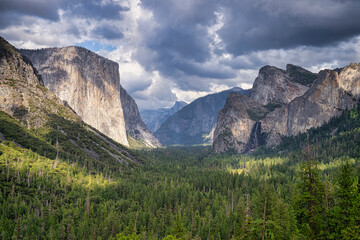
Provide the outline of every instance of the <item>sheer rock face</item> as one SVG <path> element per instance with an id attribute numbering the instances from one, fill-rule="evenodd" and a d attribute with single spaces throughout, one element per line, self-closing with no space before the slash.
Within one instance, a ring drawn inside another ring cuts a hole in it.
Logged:
<path id="1" fill-rule="evenodd" d="M 43 86 L 43 82 L 39 79 L 36 71 L 29 60 L 25 57 L 21 56 L 19 52 L 11 45 L 7 41 L 0 37 L 0 109 L 10 115 L 18 119 L 21 123 L 29 128 L 38 128 L 47 123 L 49 114 L 60 115 L 68 120 L 75 121 L 81 121 L 80 117 L 73 113 L 72 110 L 65 106 L 63 102 L 59 99 L 50 91 Z"/>
<path id="2" fill-rule="evenodd" d="M 63 48 L 53 48 L 38 50 L 21 50 L 21 53 L 29 58 L 42 77 L 45 86 L 61 99 L 67 102 L 85 122 L 122 144 L 127 146 L 129 145 L 126 133 L 122 104 L 120 98 L 120 81 L 118 64 L 100 56 L 86 49 L 78 47 L 67 47 Z"/>
<path id="3" fill-rule="evenodd" d="M 352 64 L 340 70 L 325 70 L 320 72 L 314 82 L 314 75 L 301 68 L 288 64 L 286 72 L 273 67 L 265 67 L 260 70 L 259 76 L 254 83 L 254 87 L 249 97 L 255 102 L 250 102 L 249 99 L 239 98 L 228 99 L 224 109 L 219 114 L 217 128 L 215 131 L 214 152 L 222 152 L 233 150 L 239 153 L 249 151 L 264 143 L 269 147 L 279 145 L 283 136 L 293 136 L 304 132 L 313 127 L 317 127 L 330 120 L 330 118 L 341 114 L 342 110 L 353 108 L 360 98 L 360 64 Z M 258 115 L 257 122 L 253 121 L 249 121 L 249 111 L 245 114 L 246 109 L 259 109 L 259 104 L 267 109 L 262 115 Z M 282 103 L 277 108 L 273 109 L 269 107 L 268 103 Z M 231 134 L 221 134 L 227 127 Z M 241 126 L 236 128 L 233 126 Z"/>
<path id="4" fill-rule="evenodd" d="M 317 127 L 330 120 L 330 118 L 341 114 L 342 110 L 346 109 L 350 109 L 354 107 L 358 101 L 360 94 L 360 64 L 352 64 L 339 72 L 332 70 L 325 70 L 320 72 L 317 79 L 309 90 L 302 96 L 295 99 L 287 105 L 277 109 L 267 115 L 262 122 L 262 131 L 268 135 L 266 142 L 267 146 L 274 146 L 279 144 L 282 136 L 293 136 L 304 132 L 313 127 Z"/>
<path id="5" fill-rule="evenodd" d="M 52 92 L 44 86 L 35 69 L 27 58 L 23 56 L 12 46 L 7 41 L 0 37 L 0 110 L 8 114 L 16 119 L 24 126 L 33 129 L 41 128 L 40 133 L 38 130 L 29 132 L 31 140 L 23 147 L 28 148 L 38 142 L 35 139 L 42 141 L 41 138 L 45 138 L 42 144 L 46 144 L 49 149 L 52 145 L 63 153 L 55 158 L 69 157 L 65 152 L 72 148 L 71 155 L 81 156 L 82 160 L 86 159 L 86 161 L 92 159 L 96 161 L 103 160 L 98 157 L 104 155 L 106 163 L 127 165 L 132 164 L 142 164 L 126 148 L 110 140 L 98 131 L 84 124 L 81 118 L 69 107 L 67 103 L 61 100 Z M 0 132 L 0 139 L 5 140 L 12 140 L 21 129 L 12 125 L 12 131 Z M 47 153 L 40 148 L 34 151 L 45 156 Z M 52 158 L 56 157 L 50 152 L 47 157 Z M 122 165 L 117 166 L 113 165 L 118 169 L 122 169 Z M 83 139 L 87 139 L 92 141 L 83 141 Z M 8 120 L 2 119 L 2 123 Z M 69 128 L 64 124 L 70 124 Z M 19 147 L 20 145 L 13 140 Z"/>
<path id="6" fill-rule="evenodd" d="M 137 141 L 148 147 L 159 147 L 161 146 L 160 142 L 156 139 L 151 131 L 147 128 L 140 115 L 137 105 L 132 97 L 127 93 L 125 89 L 121 87 L 120 93 L 122 105 L 123 106 L 125 121 L 126 130 L 129 135 Z"/>
<path id="7" fill-rule="evenodd" d="M 248 150 L 248 148 L 252 146 L 251 141 L 251 136 L 258 137 L 258 130 L 253 129 L 255 125 L 258 126 L 256 117 L 264 115 L 267 111 L 262 105 L 244 95 L 235 93 L 231 93 L 228 98 L 224 108 L 218 113 L 218 119 L 214 134 L 213 148 L 217 153 L 231 150 L 237 152 L 243 152 Z M 253 141 L 256 146 L 260 142 Z M 251 131 L 255 131 L 253 135 Z"/>
<path id="8" fill-rule="evenodd" d="M 295 98 L 304 94 L 308 90 L 311 83 L 316 77 L 316 75 L 300 67 L 288 64 L 286 71 L 272 66 L 266 66 L 261 68 L 258 76 L 255 81 L 252 89 L 250 94 L 250 98 L 256 101 L 261 104 L 266 105 L 271 103 L 276 104 L 287 104 Z"/>
<path id="9" fill-rule="evenodd" d="M 212 134 L 216 125 L 218 113 L 223 107 L 229 94 L 232 92 L 236 92 L 244 94 L 248 94 L 248 91 L 240 88 L 235 88 L 213 94 L 208 95 L 197 99 L 184 107 L 173 115 L 168 118 L 155 133 L 155 135 L 163 145 L 173 145 L 177 144 L 188 145 L 210 143 L 213 141 Z"/>
<path id="10" fill-rule="evenodd" d="M 302 96 L 309 88 L 316 77 L 316 75 L 300 67 L 288 64 L 284 70 L 271 66 L 266 66 L 260 69 L 258 77 L 255 80 L 248 98 L 230 95 L 232 99 L 228 99 L 223 110 L 219 113 L 217 125 L 215 131 L 214 143 L 213 147 L 216 152 L 225 152 L 230 150 L 238 152 L 245 152 L 250 151 L 255 148 L 264 143 L 262 131 L 263 124 L 261 121 L 267 114 L 275 109 L 287 104 L 297 97 Z"/>

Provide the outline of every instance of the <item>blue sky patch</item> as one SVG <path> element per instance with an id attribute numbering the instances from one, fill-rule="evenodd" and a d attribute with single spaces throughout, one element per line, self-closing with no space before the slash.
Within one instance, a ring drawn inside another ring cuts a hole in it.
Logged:
<path id="1" fill-rule="evenodd" d="M 80 46 L 90 50 L 94 52 L 99 52 L 97 51 L 103 50 L 112 51 L 116 49 L 116 47 L 112 45 L 106 44 L 102 44 L 96 41 L 83 41 L 85 42 L 77 43 L 76 46 Z"/>

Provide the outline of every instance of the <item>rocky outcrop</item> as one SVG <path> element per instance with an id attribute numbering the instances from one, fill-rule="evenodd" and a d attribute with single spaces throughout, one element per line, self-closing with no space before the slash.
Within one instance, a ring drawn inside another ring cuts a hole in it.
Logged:
<path id="1" fill-rule="evenodd" d="M 178 101 L 176 102 L 175 102 L 174 106 L 170 108 L 163 108 L 155 110 L 145 110 L 141 112 L 140 113 L 143 120 L 146 125 L 152 132 L 156 132 L 160 127 L 162 123 L 163 123 L 171 116 L 175 113 L 182 109 L 183 107 L 187 105 L 187 102 Z"/>
<path id="2" fill-rule="evenodd" d="M 45 86 L 49 89 L 62 100 L 67 102 L 84 121 L 109 137 L 124 145 L 129 146 L 126 133 L 122 104 L 120 98 L 120 87 L 119 69 L 118 64 L 100 56 L 86 49 L 78 47 L 66 47 L 62 48 L 51 48 L 39 50 L 21 50 L 22 54 L 29 58 L 42 77 Z"/>
<path id="3" fill-rule="evenodd" d="M 342 69 L 334 70 L 324 70 L 319 73 L 315 81 L 313 79 L 314 75 L 301 68 L 288 64 L 286 72 L 273 67 L 265 67 L 261 69 L 259 75 L 254 84 L 254 88 L 249 97 L 256 102 L 249 102 L 249 99 L 235 99 L 228 100 L 224 109 L 219 114 L 219 120 L 215 133 L 217 133 L 214 142 L 214 152 L 221 152 L 233 150 L 239 153 L 249 151 L 256 148 L 260 145 L 265 144 L 269 147 L 279 145 L 283 136 L 293 136 L 305 132 L 310 128 L 320 126 L 335 116 L 340 115 L 343 110 L 352 108 L 359 102 L 360 94 L 360 64 L 352 64 Z M 263 115 L 258 117 L 256 122 L 249 121 L 249 115 L 244 114 L 244 109 L 258 109 L 260 103 L 266 110 Z M 244 126 L 226 137 L 220 133 L 228 126 L 230 127 L 239 125 Z M 273 103 L 279 103 L 283 103 L 275 108 L 269 106 Z M 284 97 L 283 101 L 279 96 Z M 307 88 L 308 90 L 301 94 Z M 297 85 L 293 85 L 294 81 Z"/>
<path id="4" fill-rule="evenodd" d="M 21 53 L 26 56 L 31 60 L 41 76 L 46 87 L 56 94 L 59 98 L 67 102 L 85 122 L 94 127 L 102 133 L 124 145 L 129 146 L 128 136 L 135 140 L 137 145 L 152 147 L 160 146 L 160 144 L 150 131 L 146 127 L 141 118 L 136 104 L 132 97 L 123 89 L 120 83 L 119 67 L 117 63 L 100 56 L 86 49 L 79 47 L 65 47 L 63 48 L 53 48 L 38 50 L 21 50 Z"/>
<path id="5" fill-rule="evenodd" d="M 312 83 L 316 79 L 316 75 L 300 67 L 288 64 L 285 71 L 281 69 L 271 66 L 267 66 L 263 67 L 259 70 L 259 74 L 254 82 L 253 87 L 251 91 L 249 97 L 261 104 L 266 105 L 271 104 L 275 105 L 282 104 L 287 104 L 295 98 L 304 94 L 308 90 Z"/>
<path id="6" fill-rule="evenodd" d="M 38 78 L 37 74 L 30 61 L 26 58 L 20 55 L 20 53 L 4 39 L 0 37 L 0 109 L 10 115 L 18 119 L 21 123 L 29 128 L 38 128 L 44 125 L 47 121 L 50 114 L 55 114 L 60 115 L 65 118 L 72 121 L 76 120 L 80 121 L 80 118 L 64 105 L 62 101 L 57 98 L 53 93 L 49 91 L 43 86 L 43 82 Z"/>
<path id="7" fill-rule="evenodd" d="M 140 115 L 137 105 L 132 97 L 127 93 L 125 89 L 121 87 L 120 93 L 124 114 L 126 130 L 129 137 L 133 139 L 130 140 L 130 145 L 132 145 L 131 140 L 135 140 L 139 146 L 154 147 L 159 147 L 161 146 L 160 142 L 156 139 L 151 131 L 147 128 Z"/>
<path id="8" fill-rule="evenodd" d="M 310 128 L 320 126 L 335 116 L 340 115 L 343 110 L 353 108 L 358 101 L 360 94 L 360 64 L 352 64 L 339 71 L 331 70 L 324 70 L 319 73 L 317 79 L 309 90 L 302 96 L 295 99 L 287 105 L 277 109 L 267 115 L 262 122 L 262 132 L 268 136 L 266 140 L 267 146 L 274 146 L 279 144 L 282 136 L 293 136 L 305 132 Z"/>
<path id="9" fill-rule="evenodd" d="M 231 93 L 228 98 L 224 107 L 218 114 L 218 119 L 214 135 L 214 140 L 213 145 L 215 152 L 223 152 L 227 151 L 242 152 L 255 148 L 261 144 L 261 138 L 260 134 L 261 130 L 261 123 L 258 122 L 259 118 L 262 118 L 267 112 L 266 108 L 262 105 L 244 95 L 235 93 Z"/>
<path id="10" fill-rule="evenodd" d="M 139 164 L 138 158 L 130 151 L 120 144 L 108 138 L 90 126 L 85 124 L 79 116 L 69 107 L 67 103 L 61 100 L 52 92 L 44 86 L 35 69 L 27 58 L 23 56 L 12 46 L 7 41 L 0 37 L 0 111 L 1 115 L 0 130 L 0 141 L 12 141 L 18 146 L 24 149 L 29 149 L 41 155 L 51 159 L 71 161 L 73 163 L 76 161 L 80 165 L 92 165 L 104 169 L 112 169 L 118 171 L 125 167 L 132 166 Z M 29 129 L 25 131 L 23 125 Z"/>
<path id="11" fill-rule="evenodd" d="M 205 96 L 196 100 L 184 107 L 173 115 L 168 118 L 155 133 L 155 135 L 163 145 L 174 145 L 178 144 L 183 145 L 190 145 L 197 144 L 212 143 L 212 138 L 211 133 L 213 132 L 216 125 L 218 112 L 223 108 L 228 96 L 231 92 L 237 92 L 242 94 L 246 94 L 249 92 L 240 88 L 234 88 L 222 92 Z"/>

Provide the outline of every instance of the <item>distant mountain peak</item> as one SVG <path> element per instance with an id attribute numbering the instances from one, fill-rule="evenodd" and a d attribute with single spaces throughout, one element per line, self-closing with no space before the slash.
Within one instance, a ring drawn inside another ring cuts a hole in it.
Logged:
<path id="1" fill-rule="evenodd" d="M 234 91 L 235 92 L 244 91 L 244 89 L 240 87 L 235 87 L 231 88 L 227 90 L 224 91 Z"/>
<path id="2" fill-rule="evenodd" d="M 316 79 L 317 75 L 311 72 L 300 67 L 294 65 L 288 64 L 286 71 L 273 66 L 268 65 L 263 67 L 259 70 L 259 75 L 255 80 L 250 94 L 250 98 L 264 105 L 272 103 L 280 104 L 284 104 L 288 103 L 295 98 L 302 95 L 306 92 L 313 82 Z"/>
<path id="3" fill-rule="evenodd" d="M 173 145 L 177 144 L 184 145 L 203 144 L 212 142 L 212 134 L 215 127 L 219 110 L 223 108 L 227 98 L 230 93 L 235 92 L 246 95 L 250 92 L 237 87 L 234 88 L 200 97 L 187 105 L 166 120 L 155 133 L 155 135 L 163 145 Z"/>
<path id="4" fill-rule="evenodd" d="M 157 110 L 145 110 L 140 113 L 147 127 L 153 132 L 157 131 L 160 127 L 162 123 L 163 123 L 171 116 L 180 110 L 185 106 L 187 105 L 187 103 L 183 101 L 176 101 L 174 105 L 172 107 L 156 109 Z"/>
<path id="5" fill-rule="evenodd" d="M 181 105 L 187 105 L 188 103 L 184 101 L 176 101 L 173 107 Z"/>
<path id="6" fill-rule="evenodd" d="M 263 144 L 269 147 L 276 146 L 282 141 L 282 137 L 290 137 L 304 132 L 313 127 L 319 127 L 333 117 L 341 114 L 342 110 L 351 109 L 359 103 L 360 95 L 360 64 L 351 64 L 344 68 L 332 70 L 324 70 L 315 74 L 299 66 L 288 64 L 285 71 L 272 66 L 265 66 L 260 69 L 249 98 L 234 95 L 230 95 L 224 108 L 220 113 L 214 136 L 214 152 L 235 151 L 239 153 L 250 151 Z"/>

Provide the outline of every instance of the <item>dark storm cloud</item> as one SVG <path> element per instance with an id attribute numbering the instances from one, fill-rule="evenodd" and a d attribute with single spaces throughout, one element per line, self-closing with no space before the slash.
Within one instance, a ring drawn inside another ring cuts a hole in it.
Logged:
<path id="1" fill-rule="evenodd" d="M 216 73 L 213 69 L 208 72 L 204 67 L 200 68 L 192 64 L 192 62 L 201 63 L 205 62 L 210 56 L 209 41 L 207 30 L 207 26 L 213 24 L 215 19 L 214 14 L 217 4 L 207 1 L 174 1 L 144 0 L 141 6 L 152 11 L 156 26 L 151 32 L 144 31 L 145 39 L 145 46 L 155 52 L 154 56 L 150 59 L 142 54 L 137 55 L 138 60 L 149 69 L 153 68 L 159 70 L 167 76 L 176 77 L 184 72 L 186 74 L 213 78 L 225 76 L 220 73 Z M 146 29 L 146 21 L 142 27 Z"/>
<path id="2" fill-rule="evenodd" d="M 225 69 L 221 69 L 221 66 L 206 66 L 192 62 L 179 61 L 180 59 L 176 60 L 178 61 L 167 62 L 167 64 L 161 65 L 157 65 L 164 71 L 162 72 L 168 75 L 172 75 L 178 77 L 185 75 L 192 76 L 196 76 L 201 78 L 222 79 L 234 78 L 236 76 L 233 71 L 230 71 Z M 176 69 L 176 72 L 171 72 L 171 69 Z"/>
<path id="3" fill-rule="evenodd" d="M 168 26 L 164 29 L 158 29 L 158 31 L 153 32 L 154 34 L 147 38 L 147 47 L 152 49 L 159 53 L 159 58 L 172 62 L 175 58 L 180 58 L 192 59 L 202 63 L 209 55 L 209 50 L 207 45 L 207 41 L 206 37 L 207 33 L 205 29 L 201 28 L 186 26 L 177 25 L 176 27 Z"/>
<path id="4" fill-rule="evenodd" d="M 79 0 L 75 1 L 69 0 L 39 0 L 35 1 L 13 0 L 0 0 L 0 8 L 1 20 L 0 27 L 3 27 L 20 24 L 23 16 L 33 16 L 52 21 L 59 21 L 59 9 L 64 10 L 68 16 L 90 19 L 121 19 L 122 17 L 121 13 L 124 12 L 129 11 L 129 8 L 121 5 L 117 2 L 112 1 L 104 3 L 94 0 Z M 8 16 L 5 20 L 4 16 Z"/>
<path id="5" fill-rule="evenodd" d="M 272 49 L 289 48 L 303 45 L 308 46 L 324 46 L 348 39 L 356 35 L 360 34 L 360 1 L 321 0 L 313 1 L 308 0 L 290 1 L 279 0 L 261 1 L 254 1 L 247 0 L 234 3 L 232 8 L 226 8 L 226 12 L 224 20 L 224 26 L 219 33 L 225 44 L 228 51 L 236 55 L 247 53 L 254 51 Z"/>
<path id="6" fill-rule="evenodd" d="M 96 28 L 93 32 L 93 34 L 97 35 L 106 39 L 112 40 L 116 39 L 120 39 L 124 37 L 124 34 L 115 27 L 116 26 L 105 24 L 107 25 L 102 25 Z"/>
<path id="7" fill-rule="evenodd" d="M 102 49 L 104 53 L 121 60 L 113 55 L 124 55 L 129 67 L 134 63 L 137 67 L 128 70 L 128 75 L 122 75 L 127 81 L 126 86 L 130 93 L 136 93 L 145 99 L 142 104 L 146 104 L 146 96 L 163 101 L 166 97 L 173 98 L 170 90 L 175 87 L 180 91 L 190 91 L 206 92 L 218 87 L 229 87 L 252 82 L 261 66 L 269 64 L 284 68 L 287 62 L 306 67 L 313 67 L 314 71 L 326 67 L 336 67 L 359 61 L 360 35 L 360 0 L 191 0 L 142 0 L 138 6 L 138 0 L 0 0 L 0 33 L 20 46 L 59 46 L 67 44 L 88 44 L 90 49 Z M 169 92 L 164 92 L 163 88 L 168 88 Z M 119 60 L 120 65 L 126 63 Z M 165 82 L 171 82 L 165 87 Z"/>
<path id="8" fill-rule="evenodd" d="M 213 68 L 215 67 L 213 66 L 208 67 L 192 63 L 184 62 L 183 62 L 176 65 L 175 64 L 176 68 L 180 70 L 188 75 L 192 76 L 196 76 L 205 78 L 222 79 L 227 79 L 236 77 L 236 76 L 233 71 L 229 71 L 222 69 L 221 70 L 219 65 L 217 68 Z"/>
<path id="9" fill-rule="evenodd" d="M 0 14 L 2 15 L 6 13 L 15 13 L 18 15 L 38 16 L 38 17 L 50 20 L 55 21 L 59 19 L 58 11 L 59 5 L 60 7 L 62 1 L 60 0 L 27 1 L 21 0 L 0 0 Z"/>
<path id="10" fill-rule="evenodd" d="M 71 25 L 66 29 L 66 33 L 73 36 L 78 37 L 81 35 L 81 31 L 79 29 L 76 25 Z"/>
<path id="11" fill-rule="evenodd" d="M 146 65 L 159 70 L 166 75 L 175 77 L 179 74 L 185 73 L 185 74 L 211 78 L 227 78 L 232 77 L 232 73 L 227 73 L 216 71 L 212 69 L 207 70 L 202 64 L 210 55 L 207 38 L 206 39 L 207 32 L 203 29 L 195 28 L 186 28 L 181 27 L 177 28 L 167 28 L 160 31 L 153 31 L 152 34 L 147 36 L 147 47 L 155 51 L 155 55 L 150 59 L 145 55 L 139 54 L 138 59 Z"/>
<path id="12" fill-rule="evenodd" d="M 189 27 L 194 25 L 192 24 L 198 24 L 207 25 L 212 22 L 214 17 L 214 13 L 218 8 L 220 6 L 216 0 L 182 0 L 184 1 L 169 0 L 165 1 L 161 0 L 144 0 L 141 2 L 141 6 L 148 9 L 152 11 L 156 20 L 164 25 L 172 25 L 177 23 L 181 24 L 182 23 Z M 166 20 L 166 22 L 162 22 L 162 20 Z"/>
<path id="13" fill-rule="evenodd" d="M 125 12 L 130 10 L 128 9 L 130 8 L 122 6 L 115 2 L 108 2 L 105 4 L 103 4 L 99 1 L 93 0 L 91 1 L 87 0 L 83 0 L 81 1 L 77 1 L 74 5 L 72 1 L 67 2 L 67 7 L 70 12 L 71 15 L 89 19 L 117 19 L 117 20 L 122 18 L 121 12 Z"/>
<path id="14" fill-rule="evenodd" d="M 22 23 L 21 17 L 23 16 L 18 14 L 19 13 L 11 12 L 6 12 L 1 10 L 3 9 L 0 9 L 0 29 L 6 28 L 6 27 L 14 25 L 18 25 Z"/>
<path id="15" fill-rule="evenodd" d="M 214 69 L 198 68 L 191 63 L 203 63 L 211 58 L 209 45 L 211 41 L 206 30 L 217 22 L 215 12 L 221 13 L 223 26 L 217 33 L 222 41 L 224 49 L 213 49 L 213 54 L 221 55 L 225 51 L 236 56 L 247 55 L 253 52 L 271 49 L 288 49 L 300 46 L 311 46 L 322 47 L 336 44 L 360 34 L 360 0 L 297 0 L 293 1 L 283 0 L 225 0 L 221 1 L 203 0 L 194 1 L 186 0 L 182 1 L 172 0 L 165 1 L 155 0 L 144 0 L 141 5 L 152 12 L 156 25 L 152 32 L 144 33 L 145 45 L 156 53 L 150 58 L 146 56 L 138 56 L 140 62 L 146 66 L 158 69 L 163 73 L 174 78 L 180 72 L 201 77 L 219 78 L 215 73 Z M 244 59 L 228 63 L 233 69 L 253 68 L 264 62 L 255 56 L 249 56 L 253 59 Z M 230 74 L 220 77 L 229 78 L 234 77 Z"/>

